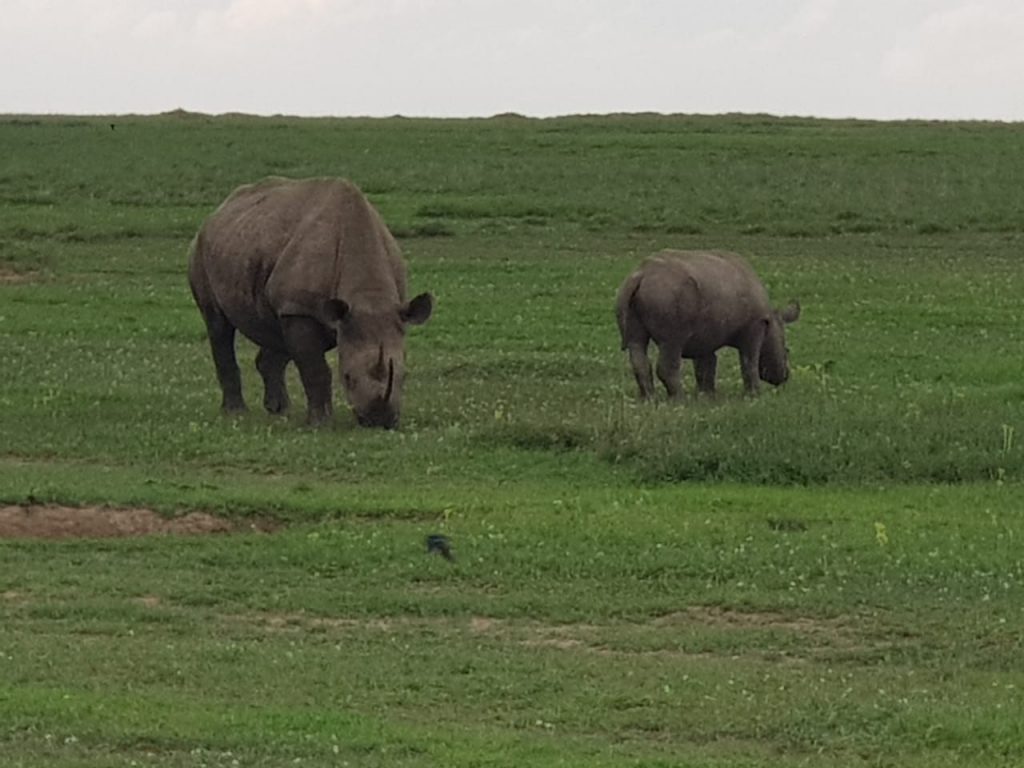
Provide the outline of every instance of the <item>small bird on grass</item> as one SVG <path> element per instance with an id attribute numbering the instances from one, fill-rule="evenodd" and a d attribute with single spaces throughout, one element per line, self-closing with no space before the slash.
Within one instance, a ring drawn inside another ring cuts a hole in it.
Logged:
<path id="1" fill-rule="evenodd" d="M 450 540 L 446 536 L 439 534 L 431 534 L 426 537 L 426 547 L 428 554 L 436 552 L 449 561 L 455 562 L 455 557 L 451 549 L 451 545 Z"/>

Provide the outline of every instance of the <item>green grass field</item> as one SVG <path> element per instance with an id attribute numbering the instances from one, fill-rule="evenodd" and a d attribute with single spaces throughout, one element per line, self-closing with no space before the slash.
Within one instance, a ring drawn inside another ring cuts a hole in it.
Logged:
<path id="1" fill-rule="evenodd" d="M 273 533 L 115 539 L 0 539 L 0 753 L 10 766 L 838 766 L 1018 766 L 1024 763 L 1024 303 L 1023 125 L 975 123 L 882 123 L 748 117 L 630 116 L 485 120 L 218 118 L 180 113 L 150 118 L 0 117 L 0 410 L 0 503 L 151 508 L 169 516 L 199 510 L 277 525 Z M 411 332 L 402 429 L 362 431 L 341 408 L 331 428 L 306 429 L 301 389 L 292 371 L 293 413 L 276 419 L 262 412 L 252 344 L 239 343 L 249 413 L 223 418 L 204 330 L 184 278 L 187 244 L 203 219 L 236 186 L 268 174 L 349 176 L 363 188 L 402 242 L 413 291 L 435 293 L 435 317 Z M 722 351 L 718 400 L 696 400 L 688 365 L 684 403 L 639 405 L 614 324 L 616 286 L 644 256 L 662 247 L 734 249 L 752 260 L 778 304 L 797 297 L 805 310 L 787 336 L 795 370 L 787 386 L 744 399 L 735 353 Z M 458 558 L 454 565 L 424 552 L 425 534 L 449 534 Z"/>

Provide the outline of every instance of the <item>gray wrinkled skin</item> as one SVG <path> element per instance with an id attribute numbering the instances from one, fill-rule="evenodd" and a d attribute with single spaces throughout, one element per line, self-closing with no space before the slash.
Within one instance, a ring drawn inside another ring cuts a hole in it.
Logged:
<path id="1" fill-rule="evenodd" d="M 789 369 L 784 326 L 800 317 L 800 307 L 795 301 L 783 310 L 772 309 L 762 283 L 744 258 L 727 252 L 684 251 L 665 250 L 649 258 L 623 282 L 618 293 L 616 311 L 623 350 L 627 350 L 642 399 L 647 399 L 654 395 L 653 375 L 646 351 L 652 339 L 659 349 L 657 373 L 671 400 L 681 395 L 680 370 L 682 358 L 693 359 L 698 392 L 714 394 L 718 349 L 727 346 L 738 349 L 745 391 L 755 395 L 761 380 L 779 386 L 788 379 Z"/>
<path id="2" fill-rule="evenodd" d="M 406 270 L 399 249 L 380 217 L 356 186 L 343 179 L 294 180 L 271 178 L 237 188 L 205 222 L 193 242 L 189 260 L 189 285 L 205 322 L 226 412 L 245 409 L 234 345 L 236 329 L 260 347 L 255 364 L 265 384 L 264 407 L 271 413 L 281 413 L 290 405 L 284 375 L 288 362 L 295 361 L 306 394 L 309 423 L 320 424 L 331 417 L 331 374 L 324 353 L 337 346 L 339 374 L 348 403 L 361 425 L 392 428 L 398 425 L 405 372 L 404 337 L 408 325 L 425 323 L 432 311 L 432 297 L 426 293 L 406 301 Z"/>

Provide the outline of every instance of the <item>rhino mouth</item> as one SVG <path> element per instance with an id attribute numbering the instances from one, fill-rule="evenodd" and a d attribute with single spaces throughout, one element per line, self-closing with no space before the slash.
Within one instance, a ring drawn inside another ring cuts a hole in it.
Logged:
<path id="1" fill-rule="evenodd" d="M 786 383 L 789 378 L 789 374 L 788 370 L 783 372 L 761 370 L 760 379 L 774 386 L 780 386 Z"/>
<path id="2" fill-rule="evenodd" d="M 386 385 L 383 395 L 375 398 L 367 405 L 353 410 L 360 425 L 366 427 L 379 427 L 387 429 L 394 429 L 398 424 L 398 412 L 392 402 L 395 380 L 395 368 L 393 359 L 388 361 L 385 372 L 383 344 L 380 349 L 380 356 L 372 372 L 373 377 L 383 380 L 386 375 Z"/>
<path id="3" fill-rule="evenodd" d="M 399 416 L 389 400 L 380 397 L 366 409 L 356 413 L 358 423 L 362 426 L 389 429 L 393 429 L 398 426 Z"/>

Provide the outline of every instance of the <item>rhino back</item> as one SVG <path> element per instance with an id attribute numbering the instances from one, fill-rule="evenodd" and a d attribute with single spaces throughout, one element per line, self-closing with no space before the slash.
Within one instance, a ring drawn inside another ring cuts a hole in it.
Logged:
<path id="1" fill-rule="evenodd" d="M 292 180 L 272 178 L 236 189 L 203 225 L 197 238 L 195 253 L 218 306 L 245 335 L 260 343 L 271 344 L 279 340 L 278 315 L 303 314 L 317 317 L 324 299 L 341 297 L 353 304 L 368 296 L 377 301 L 401 302 L 405 295 L 405 270 L 398 248 L 376 211 L 354 185 L 341 179 Z"/>
<path id="2" fill-rule="evenodd" d="M 655 341 L 686 341 L 684 356 L 701 356 L 730 343 L 736 335 L 750 324 L 770 314 L 770 307 L 765 289 L 747 262 L 736 254 L 713 251 L 676 251 L 666 250 L 647 260 L 640 268 L 642 276 L 633 303 Z"/>

